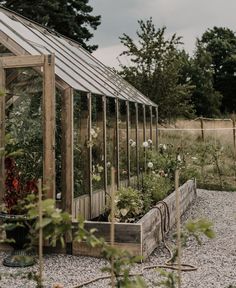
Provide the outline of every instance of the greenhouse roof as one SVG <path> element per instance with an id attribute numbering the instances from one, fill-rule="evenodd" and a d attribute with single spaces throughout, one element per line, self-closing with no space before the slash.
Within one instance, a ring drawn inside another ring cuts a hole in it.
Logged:
<path id="1" fill-rule="evenodd" d="M 75 90 L 90 92 L 95 94 L 108 96 L 139 103 L 154 106 L 158 106 L 113 71 L 98 60 L 74 41 L 63 36 L 58 33 L 25 18 L 18 14 L 0 6 L 0 42 L 5 46 L 11 51 L 16 55 L 16 50 L 12 44 L 14 43 L 21 48 L 21 52 L 17 55 L 24 54 L 34 55 L 49 54 L 55 53 L 55 74 L 62 80 Z"/>

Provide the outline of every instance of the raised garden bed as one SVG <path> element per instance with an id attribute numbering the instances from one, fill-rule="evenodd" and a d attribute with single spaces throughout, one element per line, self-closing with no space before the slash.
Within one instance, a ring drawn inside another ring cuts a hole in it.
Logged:
<path id="1" fill-rule="evenodd" d="M 120 248 L 125 249 L 132 253 L 134 255 L 139 255 L 146 259 L 160 243 L 161 237 L 161 219 L 159 209 L 152 209 L 146 214 L 136 223 L 115 223 L 115 245 Z M 182 216 L 196 197 L 196 184 L 194 180 L 190 180 L 180 187 L 180 204 L 181 214 Z M 110 229 L 111 223 L 105 222 L 85 221 L 85 228 L 88 229 L 97 228 L 96 236 L 103 237 L 109 244 L 110 238 Z M 88 247 L 86 243 L 80 243 L 74 242 L 72 246 L 72 251 L 73 255 L 79 255 L 100 257 L 101 251 L 99 247 L 94 248 Z M 175 223 L 176 212 L 175 191 L 167 197 L 164 200 L 168 206 L 169 210 L 170 227 L 172 227 Z M 164 206 L 158 203 L 159 208 L 164 212 Z"/>

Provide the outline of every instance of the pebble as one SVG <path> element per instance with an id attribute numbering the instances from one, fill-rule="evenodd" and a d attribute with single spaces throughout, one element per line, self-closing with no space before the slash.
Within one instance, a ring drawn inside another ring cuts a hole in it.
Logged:
<path id="1" fill-rule="evenodd" d="M 193 219 L 206 218 L 214 223 L 214 229 L 216 233 L 216 237 L 212 240 L 204 238 L 201 246 L 197 245 L 192 239 L 187 242 L 187 247 L 183 248 L 183 262 L 197 266 L 199 270 L 192 272 L 182 272 L 182 288 L 227 288 L 231 285 L 236 287 L 236 193 L 230 192 L 226 192 L 198 190 L 198 196 L 195 202 L 183 217 L 183 223 L 188 219 Z M 88 257 L 82 257 L 67 255 L 45 255 L 44 260 L 44 288 L 52 288 L 55 283 L 58 283 L 54 287 L 74 288 L 76 285 L 102 275 L 101 268 L 107 264 L 104 259 L 100 259 Z M 1 263 L 6 254 L 0 252 L 0 273 L 1 277 L 0 284 L 0 288 L 36 288 L 36 283 L 27 279 L 22 279 L 22 273 L 27 273 L 38 270 L 37 264 L 34 267 L 21 269 L 4 267 Z M 169 257 L 168 253 L 161 244 L 153 253 L 145 263 L 136 265 L 133 270 L 139 272 L 143 264 L 145 266 L 155 264 L 163 264 Z M 157 270 L 145 270 L 144 275 L 145 280 L 150 288 L 158 287 L 156 283 L 160 280 Z M 101 288 L 110 287 L 110 280 L 100 280 L 85 287 L 89 288 Z M 15 277 L 9 276 L 9 273 L 16 275 Z M 167 237 L 171 240 L 171 234 Z"/>

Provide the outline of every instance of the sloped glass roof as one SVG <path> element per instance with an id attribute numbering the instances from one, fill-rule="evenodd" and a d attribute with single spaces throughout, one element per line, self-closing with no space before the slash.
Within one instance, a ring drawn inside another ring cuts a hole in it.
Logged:
<path id="1" fill-rule="evenodd" d="M 95 94 L 108 96 L 139 103 L 154 106 L 158 106 L 113 71 L 107 67 L 85 50 L 78 43 L 25 18 L 0 6 L 0 31 L 6 36 L 15 42 L 24 50 L 26 54 L 35 55 L 55 53 L 55 71 L 56 75 L 74 89 L 77 90 L 90 92 Z"/>

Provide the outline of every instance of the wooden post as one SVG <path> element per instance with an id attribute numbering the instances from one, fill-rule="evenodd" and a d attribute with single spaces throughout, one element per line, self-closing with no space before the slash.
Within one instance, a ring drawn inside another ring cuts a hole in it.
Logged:
<path id="1" fill-rule="evenodd" d="M 204 142 L 205 139 L 204 134 L 204 122 L 202 117 L 200 117 L 201 133 L 202 141 Z"/>
<path id="2" fill-rule="evenodd" d="M 44 148 L 43 165 L 43 184 L 47 191 L 47 197 L 55 199 L 55 57 L 52 53 L 52 55 L 48 55 L 44 56 L 44 63 L 43 70 L 44 68 L 43 79 L 43 144 Z"/>
<path id="3" fill-rule="evenodd" d="M 62 193 L 63 209 L 74 216 L 73 213 L 74 186 L 73 157 L 73 88 L 69 88 L 64 90 L 62 96 L 61 118 L 62 132 L 62 141 L 61 145 L 62 153 Z"/>
<path id="4" fill-rule="evenodd" d="M 232 121 L 233 125 L 233 138 L 234 152 L 236 148 L 236 134 L 235 127 L 236 129 L 235 122 L 235 113 L 233 113 Z"/>
<path id="5" fill-rule="evenodd" d="M 5 70 L 2 66 L 0 60 L 0 92 L 4 94 L 0 95 L 0 204 L 2 203 L 4 194 L 5 171 L 4 162 L 4 154 L 3 156 L 5 145 Z"/>
<path id="6" fill-rule="evenodd" d="M 41 179 L 39 179 L 37 187 L 38 187 L 38 198 L 39 196 L 38 204 L 39 222 L 39 282 L 42 288 L 43 282 L 43 227 L 42 223 L 43 219 L 42 202 L 42 183 Z"/>
<path id="7" fill-rule="evenodd" d="M 88 166 L 89 174 L 88 172 L 89 180 L 89 187 L 90 205 L 90 219 L 92 219 L 93 204 L 92 193 L 92 172 L 93 174 L 92 167 L 92 144 L 91 146 L 92 140 L 91 130 L 92 128 L 92 94 L 90 93 L 87 94 L 88 104 L 88 108 L 89 112 L 88 117 L 88 138 L 89 142 L 88 153 Z"/>
<path id="8" fill-rule="evenodd" d="M 103 96 L 103 145 L 104 163 L 104 181 L 105 199 L 105 203 L 106 203 L 107 185 L 108 182 L 107 177 L 108 176 L 107 171 L 107 128 L 106 130 L 107 126 L 107 107 L 106 103 L 107 99 L 106 96 Z"/>
<path id="9" fill-rule="evenodd" d="M 158 151 L 159 141 L 158 132 L 159 134 L 158 125 L 158 107 L 156 107 L 156 150 Z"/>
<path id="10" fill-rule="evenodd" d="M 138 113 L 138 103 L 135 103 L 136 120 L 136 128 L 135 126 L 136 130 L 136 148 L 135 146 L 136 152 L 136 165 L 137 181 L 137 186 L 139 189 L 139 124 L 138 120 L 139 122 Z"/>
<path id="11" fill-rule="evenodd" d="M 175 184 L 176 202 L 176 217 L 177 241 L 177 259 L 178 277 L 178 288 L 182 287 L 181 286 L 181 246 L 181 217 L 180 204 L 180 200 L 179 181 L 179 171 L 178 168 L 175 172 Z"/>
<path id="12" fill-rule="evenodd" d="M 152 106 L 149 106 L 150 112 L 150 139 L 153 140 L 152 135 Z"/>
<path id="13" fill-rule="evenodd" d="M 130 142 L 129 144 L 130 136 L 130 116 L 129 101 L 126 101 L 126 112 L 127 116 L 126 121 L 126 136 L 127 152 L 127 163 L 128 185 L 130 185 Z"/>
<path id="14" fill-rule="evenodd" d="M 143 135 L 144 141 L 148 140 L 146 138 L 146 107 L 147 106 L 143 105 Z M 146 161 L 147 163 L 146 158 L 146 153 L 147 155 L 146 150 L 146 148 L 142 148 L 144 149 L 144 172 L 146 173 L 147 164 Z"/>
<path id="15" fill-rule="evenodd" d="M 116 98 L 116 167 L 117 171 L 116 169 L 117 182 L 117 186 L 119 189 L 120 183 L 120 177 L 119 160 L 119 100 L 120 99 Z"/>
<path id="16" fill-rule="evenodd" d="M 115 185 L 114 181 L 115 175 L 114 167 L 112 167 L 111 172 L 111 218 L 110 233 L 110 237 L 111 247 L 114 248 L 115 240 Z M 115 286 L 115 282 L 114 265 L 114 256 L 112 256 L 111 259 L 111 283 L 112 288 L 116 287 Z"/>
<path id="17" fill-rule="evenodd" d="M 233 147 L 234 163 L 234 180 L 236 183 L 236 133 L 235 128 L 236 130 L 235 119 L 235 113 L 233 113 L 233 120 L 232 118 L 233 124 Z"/>

